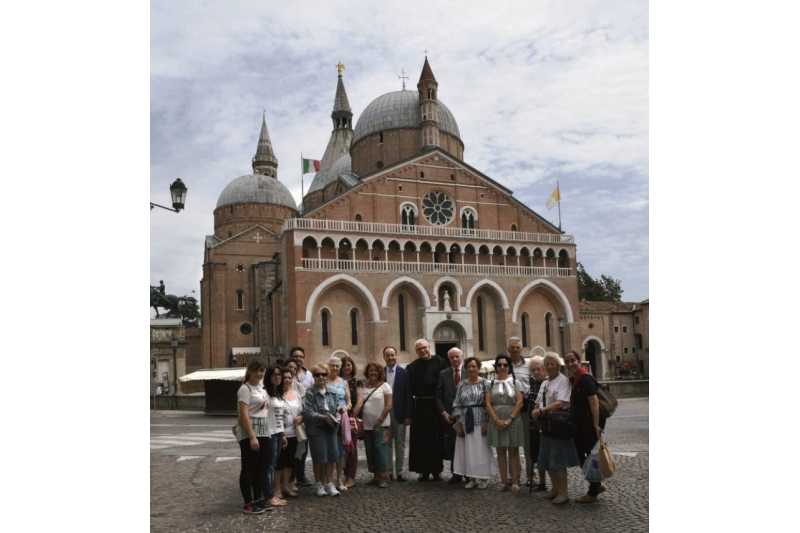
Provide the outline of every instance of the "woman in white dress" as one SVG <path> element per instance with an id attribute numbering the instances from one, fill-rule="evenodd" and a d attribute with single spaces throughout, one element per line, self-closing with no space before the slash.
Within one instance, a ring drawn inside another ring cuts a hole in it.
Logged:
<path id="1" fill-rule="evenodd" d="M 294 389 L 294 385 L 299 385 L 294 380 L 294 375 L 288 367 L 281 369 L 283 376 L 283 398 L 285 406 L 284 413 L 284 435 L 287 441 L 287 445 L 280 457 L 276 466 L 276 476 L 275 485 L 281 487 L 281 491 L 284 496 L 297 497 L 299 493 L 290 485 L 290 477 L 294 470 L 297 441 L 296 426 L 303 422 L 303 399 Z"/>
<path id="2" fill-rule="evenodd" d="M 497 470 L 492 451 L 487 439 L 488 421 L 485 408 L 486 381 L 479 376 L 480 360 L 475 357 L 468 357 L 464 363 L 468 378 L 461 381 L 456 392 L 452 415 L 455 420 L 456 441 L 453 472 L 470 478 L 465 488 L 471 489 L 477 486 L 478 489 L 486 489 L 489 478 L 495 474 Z"/>

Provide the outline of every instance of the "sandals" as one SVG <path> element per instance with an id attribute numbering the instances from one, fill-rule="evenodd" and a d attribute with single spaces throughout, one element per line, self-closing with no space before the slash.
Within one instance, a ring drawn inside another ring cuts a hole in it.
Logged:
<path id="1" fill-rule="evenodd" d="M 519 485 L 515 484 L 514 483 L 511 487 L 511 491 L 516 493 L 520 492 L 520 488 Z"/>
<path id="2" fill-rule="evenodd" d="M 269 502 L 270 505 L 275 506 L 285 506 L 289 503 L 284 500 L 277 497 L 273 497 Z"/>
<path id="3" fill-rule="evenodd" d="M 562 497 L 564 498 L 558 497 L 560 498 L 556 498 L 551 501 L 552 504 L 559 505 L 563 504 L 569 501 L 569 498 L 567 497 Z"/>
<path id="4" fill-rule="evenodd" d="M 556 498 L 557 497 L 557 493 L 553 490 L 551 490 L 543 495 L 543 498 L 550 500 L 552 500 Z"/>
<path id="5" fill-rule="evenodd" d="M 506 490 L 506 484 L 504 483 L 502 483 L 495 488 L 496 492 L 502 492 Z"/>

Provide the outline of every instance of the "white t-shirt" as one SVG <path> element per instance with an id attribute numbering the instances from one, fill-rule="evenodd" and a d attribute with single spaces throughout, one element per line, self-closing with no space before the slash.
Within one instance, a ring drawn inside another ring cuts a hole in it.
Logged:
<path id="1" fill-rule="evenodd" d="M 360 414 L 364 423 L 365 430 L 373 428 L 378 421 L 385 407 L 385 395 L 392 395 L 392 389 L 386 382 L 382 382 L 380 386 L 376 388 L 369 388 L 366 382 L 362 392 L 365 402 L 361 410 Z M 388 414 L 381 425 L 386 426 L 390 426 L 390 420 Z"/>
<path id="2" fill-rule="evenodd" d="M 295 418 L 299 417 L 302 413 L 303 406 L 300 398 L 296 392 L 293 400 L 285 399 L 284 412 L 284 435 L 288 438 L 296 436 L 296 431 L 294 423 Z"/>
<path id="3" fill-rule="evenodd" d="M 565 376 L 560 374 L 553 380 L 545 380 L 540 389 L 537 399 L 537 405 L 546 407 L 551 405 L 557 400 L 562 400 L 565 404 L 560 408 L 565 410 L 569 409 L 571 390 L 571 385 L 570 380 Z M 543 404 L 543 396 L 546 389 L 547 393 L 546 401 Z"/>
<path id="4" fill-rule="evenodd" d="M 269 397 L 269 407 L 267 415 L 267 424 L 270 435 L 274 435 L 278 433 L 282 433 L 284 430 L 284 413 L 286 406 L 283 400 L 277 397 Z"/>
<path id="5" fill-rule="evenodd" d="M 269 437 L 271 434 L 268 429 L 267 416 L 269 401 L 266 391 L 260 385 L 252 386 L 245 383 L 240 388 L 237 393 L 237 403 L 245 403 L 248 407 L 248 414 L 253 431 L 256 437 Z M 237 428 L 237 441 L 248 438 L 247 433 L 240 424 Z"/>

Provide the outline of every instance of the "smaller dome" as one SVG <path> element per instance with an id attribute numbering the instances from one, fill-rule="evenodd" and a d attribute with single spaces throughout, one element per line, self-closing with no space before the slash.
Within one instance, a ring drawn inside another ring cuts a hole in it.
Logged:
<path id="1" fill-rule="evenodd" d="M 264 203 L 280 205 L 297 210 L 297 205 L 292 195 L 286 187 L 275 178 L 261 174 L 248 174 L 235 179 L 225 187 L 219 197 L 216 208 L 239 203 Z"/>

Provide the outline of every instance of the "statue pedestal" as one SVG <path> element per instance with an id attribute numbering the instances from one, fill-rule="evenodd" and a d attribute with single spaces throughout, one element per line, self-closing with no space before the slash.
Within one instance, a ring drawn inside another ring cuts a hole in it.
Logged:
<path id="1" fill-rule="evenodd" d="M 169 395 L 173 395 L 180 392 L 177 383 L 177 378 L 186 374 L 186 348 L 187 344 L 185 330 L 181 318 L 157 318 L 150 320 L 150 356 L 151 360 L 149 382 L 149 390 L 150 396 L 154 395 L 157 386 L 164 386 L 164 373 L 168 376 Z M 178 347 L 173 352 L 172 341 L 173 336 L 178 339 Z"/>

